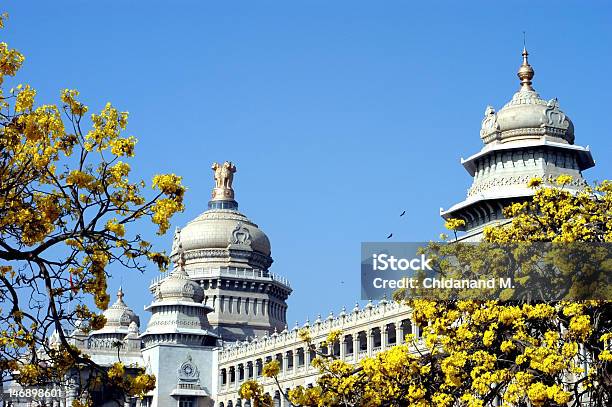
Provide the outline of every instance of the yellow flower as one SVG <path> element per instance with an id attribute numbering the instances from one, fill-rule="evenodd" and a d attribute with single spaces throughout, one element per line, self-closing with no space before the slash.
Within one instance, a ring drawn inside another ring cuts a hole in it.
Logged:
<path id="1" fill-rule="evenodd" d="M 87 112 L 88 108 L 83 104 L 77 101 L 76 98 L 80 93 L 76 90 L 64 89 L 61 93 L 61 99 L 65 104 L 71 113 L 77 116 L 81 116 Z"/>
<path id="2" fill-rule="evenodd" d="M 306 328 L 302 328 L 304 329 L 300 329 L 298 333 L 298 337 L 301 338 L 299 339 L 305 342 L 309 342 L 312 340 L 310 332 L 310 330 Z"/>
<path id="3" fill-rule="evenodd" d="M 15 105 L 15 111 L 20 112 L 31 111 L 33 107 L 34 98 L 36 94 L 36 90 L 32 89 L 28 84 L 17 94 Z"/>
<path id="4" fill-rule="evenodd" d="M 72 170 L 66 178 L 66 183 L 69 185 L 74 185 L 80 188 L 87 188 L 91 187 L 95 180 L 95 178 L 90 174 L 77 170 Z"/>
<path id="5" fill-rule="evenodd" d="M 445 223 L 445 227 L 449 230 L 457 231 L 466 225 L 465 221 L 461 219 L 448 219 Z"/>
<path id="6" fill-rule="evenodd" d="M 125 228 L 123 224 L 119 224 L 116 219 L 113 219 L 106 222 L 106 229 L 107 229 L 112 232 L 117 236 L 119 237 L 123 237 L 125 233 Z"/>
<path id="7" fill-rule="evenodd" d="M 548 397 L 547 390 L 547 386 L 542 383 L 538 382 L 531 385 L 528 390 L 527 394 L 530 400 L 534 406 L 542 406 L 546 401 Z"/>
<path id="8" fill-rule="evenodd" d="M 591 330 L 591 326 L 590 317 L 587 315 L 581 315 L 579 316 L 575 316 L 570 319 L 569 330 L 572 334 L 576 335 L 582 338 L 586 338 L 590 334 Z"/>
<path id="9" fill-rule="evenodd" d="M 154 176 L 153 181 L 153 189 L 158 189 L 164 194 L 171 197 L 182 197 L 186 189 L 181 185 L 182 177 L 178 176 L 174 174 L 162 174 Z"/>
<path id="10" fill-rule="evenodd" d="M 331 330 L 326 339 L 327 343 L 332 344 L 339 341 L 340 338 L 342 334 L 342 331 L 340 330 Z"/>
<path id="11" fill-rule="evenodd" d="M 278 360 L 272 360 L 270 361 L 264 365 L 263 370 L 263 376 L 270 378 L 277 376 L 280 371 L 280 364 Z"/>
<path id="12" fill-rule="evenodd" d="M 573 179 L 573 177 L 569 175 L 560 175 L 555 179 L 556 184 L 562 186 L 571 183 Z"/>
<path id="13" fill-rule="evenodd" d="M 604 350 L 599 354 L 598 359 L 603 361 L 606 362 L 612 362 L 612 352 L 609 350 Z"/>
<path id="14" fill-rule="evenodd" d="M 528 187 L 533 188 L 535 188 L 541 185 L 542 183 L 542 178 L 538 177 L 534 177 L 533 179 L 532 177 L 528 183 Z"/>
<path id="15" fill-rule="evenodd" d="M 500 350 L 505 353 L 506 353 L 512 350 L 516 349 L 516 347 L 513 342 L 512 340 L 505 340 L 507 341 L 503 341 L 500 346 Z"/>
<path id="16" fill-rule="evenodd" d="M 116 155 L 117 157 L 124 156 L 133 157 L 134 153 L 135 145 L 137 141 L 133 136 L 126 138 L 118 138 L 110 142 L 111 150 L 112 154 Z"/>
<path id="17" fill-rule="evenodd" d="M 564 405 L 569 402 L 571 398 L 571 394 L 563 390 L 560 386 L 555 384 L 556 385 L 549 386 L 546 390 L 547 397 L 552 400 L 556 403 L 560 405 Z"/>

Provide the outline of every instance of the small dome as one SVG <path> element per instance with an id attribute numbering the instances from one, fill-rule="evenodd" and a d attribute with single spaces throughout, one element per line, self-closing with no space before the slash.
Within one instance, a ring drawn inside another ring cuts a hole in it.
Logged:
<path id="1" fill-rule="evenodd" d="M 156 294 L 158 300 L 165 300 L 169 299 L 181 301 L 201 303 L 204 298 L 204 291 L 197 283 L 189 279 L 189 276 L 184 269 L 182 264 L 179 264 L 179 267 L 172 271 L 169 276 L 162 280 L 158 287 Z"/>
<path id="2" fill-rule="evenodd" d="M 99 331 L 104 331 L 116 328 L 128 328 L 134 322 L 139 328 L 140 322 L 138 315 L 136 315 L 134 311 L 127 306 L 123 300 L 124 294 L 120 286 L 117 296 L 116 302 L 109 307 L 102 313 L 106 319 L 106 325 Z"/>
<path id="3" fill-rule="evenodd" d="M 129 324 L 128 331 L 130 334 L 138 334 L 139 328 L 137 324 L 133 321 Z"/>
<path id="4" fill-rule="evenodd" d="M 524 49 L 523 54 L 523 63 L 519 70 L 518 75 L 521 80 L 521 88 L 504 107 L 497 112 L 490 105 L 486 109 L 480 133 L 485 144 L 496 142 L 504 142 L 544 136 L 548 136 L 570 144 L 574 144 L 574 127 L 572 122 L 560 108 L 556 98 L 545 102 L 531 86 L 534 72 L 527 59 L 528 53 Z"/>

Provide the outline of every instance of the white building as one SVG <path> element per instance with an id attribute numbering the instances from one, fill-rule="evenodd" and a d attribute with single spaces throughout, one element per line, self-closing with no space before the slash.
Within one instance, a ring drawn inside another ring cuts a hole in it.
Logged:
<path id="1" fill-rule="evenodd" d="M 261 377 L 262 367 L 268 360 L 277 359 L 281 362 L 280 383 L 283 389 L 315 383 L 317 371 L 309 365 L 314 356 L 296 334 L 299 328 L 310 328 L 314 343 L 321 343 L 332 329 L 342 329 L 342 341 L 331 349 L 321 348 L 351 363 L 401 342 L 407 333 L 420 334 L 411 320 L 411 310 L 405 306 L 384 300 L 375 305 L 370 302 L 362 309 L 357 307 L 288 329 L 286 323 L 287 298 L 293 292 L 288 280 L 269 271 L 272 263 L 270 242 L 258 226 L 239 211 L 232 187 L 234 165 L 227 162 L 213 165 L 216 183 L 207 210 L 176 232 L 171 256 L 175 264 L 174 270 L 155 279 L 150 286 L 154 299 L 146 309 L 152 314 L 145 331 L 139 334 L 139 317 L 125 305 L 123 291 L 119 291 L 117 301 L 105 313 L 108 323 L 103 329 L 86 336 L 77 330 L 72 334 L 73 341 L 97 362 L 108 365 L 119 359 L 142 366 L 157 377 L 157 388 L 143 400 L 132 400 L 127 404 L 159 407 L 246 406 L 251 403 L 238 397 L 240 383 L 251 378 L 259 378 L 279 405 L 286 405 L 274 383 Z M 503 221 L 502 208 L 512 202 L 525 199 L 534 193 L 526 184 L 532 177 L 540 177 L 545 181 L 562 173 L 572 175 L 574 180 L 570 187 L 576 189 L 585 184 L 582 171 L 595 165 L 589 149 L 574 144 L 574 125 L 560 109 L 556 99 L 544 101 L 532 87 L 533 70 L 523 50 L 523 63 L 519 69 L 520 89 L 504 107 L 496 112 L 491 106 L 487 107 L 480 134 L 484 144 L 482 150 L 461 162 L 474 180 L 465 200 L 441 212 L 442 217 L 464 219 L 467 225 L 462 239 L 478 240 L 484 226 Z M 66 405 L 75 394 L 68 391 L 66 400 L 53 401 L 55 405 Z M 119 351 L 112 344 L 117 341 L 124 343 Z"/>

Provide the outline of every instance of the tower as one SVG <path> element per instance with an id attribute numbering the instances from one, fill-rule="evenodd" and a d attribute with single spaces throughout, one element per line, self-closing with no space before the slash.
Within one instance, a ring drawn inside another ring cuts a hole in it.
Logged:
<path id="1" fill-rule="evenodd" d="M 236 168 L 230 161 L 222 164 L 214 163 L 212 167 L 215 181 L 211 199 L 208 203 L 208 209 L 181 229 L 176 229 L 171 257 L 175 262 L 178 256 L 179 246 L 184 251 L 185 269 L 191 279 L 199 284 L 204 293 L 204 303 L 213 310 L 207 315 L 210 324 L 224 341 L 235 341 L 271 333 L 275 330 L 282 331 L 286 324 L 286 300 L 292 291 L 287 280 L 270 272 L 269 268 L 272 263 L 270 242 L 264 232 L 254 223 L 238 210 L 238 204 L 235 200 L 232 186 L 233 178 Z"/>
<path id="2" fill-rule="evenodd" d="M 466 199 L 445 210 L 441 209 L 441 216 L 446 219 L 457 218 L 465 221 L 465 233 L 459 240 L 476 241 L 481 239 L 482 232 L 485 226 L 505 222 L 503 208 L 514 202 L 519 202 L 527 199 L 535 193 L 528 185 L 529 180 L 535 177 L 541 178 L 544 185 L 551 185 L 556 177 L 562 174 L 570 175 L 574 180 L 564 188 L 575 191 L 583 187 L 586 183 L 581 172 L 595 165 L 589 148 L 574 144 L 574 126 L 568 116 L 561 110 L 557 99 L 543 100 L 531 85 L 535 71 L 529 63 L 527 49 L 522 50 L 523 61 L 517 74 L 520 80 L 520 88 L 506 105 L 497 112 L 490 105 L 486 108 L 480 132 L 484 146 L 481 151 L 466 159 L 461 160 L 463 166 L 473 178 L 472 186 L 468 190 Z"/>
<path id="3" fill-rule="evenodd" d="M 180 248 L 173 272 L 154 285 L 154 300 L 146 309 L 152 313 L 145 332 L 140 336 L 142 340 L 142 356 L 147 372 L 155 375 L 158 379 L 156 387 L 143 402 L 144 406 L 169 407 L 179 405 L 187 407 L 201 407 L 213 405 L 212 395 L 216 384 L 211 366 L 215 366 L 215 348 L 218 337 L 212 331 L 206 316 L 213 309 L 202 303 L 204 296 L 202 288 L 190 278 L 184 268 L 184 256 Z"/>

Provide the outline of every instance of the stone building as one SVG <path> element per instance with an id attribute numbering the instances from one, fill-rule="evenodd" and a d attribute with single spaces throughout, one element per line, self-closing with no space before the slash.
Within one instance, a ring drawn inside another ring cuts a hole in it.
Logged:
<path id="1" fill-rule="evenodd" d="M 78 330 L 72 333 L 72 341 L 101 364 L 109 365 L 119 359 L 142 366 L 157 377 L 157 388 L 142 400 L 129 400 L 126 405 L 149 407 L 249 406 L 250 402 L 239 398 L 238 389 L 245 380 L 259 378 L 278 406 L 288 405 L 274 382 L 262 377 L 262 367 L 269 360 L 277 359 L 281 366 L 279 381 L 283 390 L 299 385 L 309 386 L 315 383 L 318 372 L 309 365 L 314 356 L 297 335 L 299 328 L 308 328 L 320 351 L 353 363 L 401 342 L 409 332 L 419 336 L 420 332 L 411 319 L 411 310 L 403 305 L 385 300 L 352 309 L 289 328 L 286 323 L 287 299 L 292 290 L 288 280 L 270 271 L 272 262 L 270 241 L 262 230 L 238 210 L 231 183 L 237 168 L 230 162 L 213 165 L 215 185 L 207 210 L 175 233 L 171 256 L 175 266 L 172 271 L 155 279 L 149 287 L 154 299 L 146 309 L 152 315 L 144 332 L 140 333 L 139 317 L 124 303 L 124 293 L 120 289 L 116 301 L 106 312 L 107 326 L 86 336 Z M 527 51 L 523 49 L 523 61 L 518 73 L 520 87 L 509 102 L 497 112 L 490 106 L 486 108 L 480 135 L 484 145 L 480 151 L 461 162 L 474 180 L 464 200 L 440 212 L 443 218 L 465 219 L 466 227 L 460 239 L 478 241 L 485 225 L 506 222 L 501 209 L 510 203 L 526 199 L 534 192 L 526 185 L 531 178 L 540 177 L 546 182 L 560 174 L 573 175 L 572 189 L 580 189 L 585 183 L 581 172 L 595 165 L 589 149 L 574 144 L 574 124 L 560 108 L 557 99 L 543 100 L 531 86 L 535 70 L 529 65 Z M 320 345 L 330 331 L 342 329 L 341 342 L 328 349 Z M 68 379 L 65 399 L 51 401 L 55 405 L 66 406 L 74 396 Z M 112 344 L 121 342 L 119 349 Z"/>
<path id="2" fill-rule="evenodd" d="M 532 85 L 534 70 L 528 62 L 528 51 L 523 49 L 523 62 L 519 69 L 520 88 L 506 105 L 497 112 L 490 105 L 486 108 L 480 133 L 484 145 L 481 151 L 460 162 L 473 178 L 472 186 L 468 190 L 466 199 L 445 210 L 440 210 L 442 218 L 457 218 L 466 221 L 465 232 L 461 239 L 469 241 L 477 241 L 485 226 L 505 221 L 501 210 L 510 203 L 528 199 L 535 191 L 527 186 L 530 179 L 540 177 L 545 184 L 550 184 L 553 179 L 562 174 L 572 175 L 573 181 L 565 187 L 575 191 L 586 184 L 581 172 L 595 165 L 589 148 L 575 145 L 574 124 L 560 108 L 558 100 L 554 98 L 547 101 L 541 98 Z"/>

